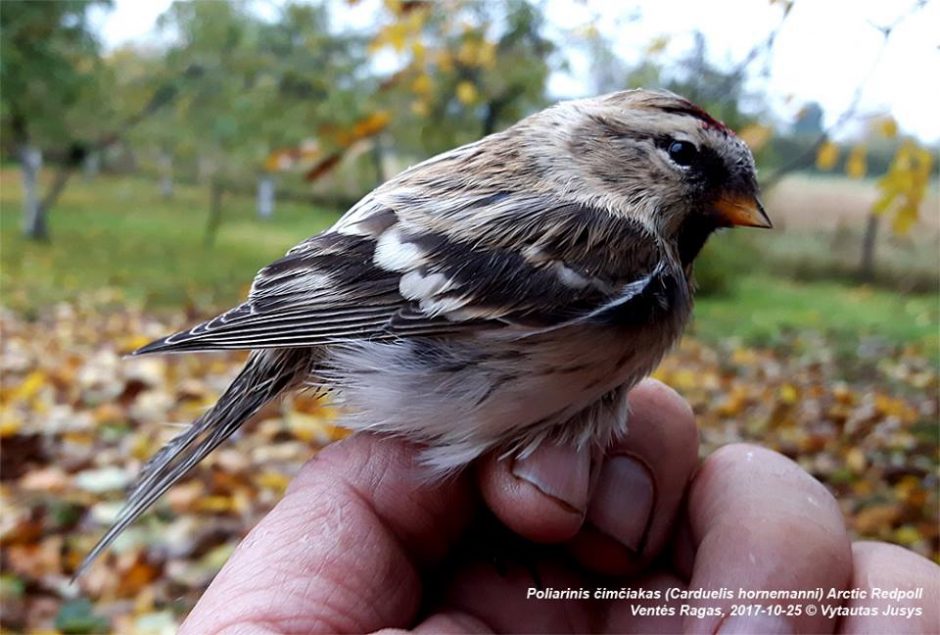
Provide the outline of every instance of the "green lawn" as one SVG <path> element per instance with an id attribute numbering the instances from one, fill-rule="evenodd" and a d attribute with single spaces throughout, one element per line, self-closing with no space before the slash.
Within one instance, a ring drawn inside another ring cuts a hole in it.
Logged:
<path id="1" fill-rule="evenodd" d="M 833 335 L 850 344 L 863 338 L 877 338 L 889 343 L 915 343 L 935 352 L 938 346 L 938 324 L 940 320 L 940 297 L 936 294 L 904 295 L 876 289 L 850 286 L 834 282 L 796 282 L 763 274 L 752 274 L 735 279 L 730 293 L 697 299 L 693 332 L 709 341 L 734 335 L 749 343 L 770 342 L 786 331 L 810 329 Z"/>
<path id="2" fill-rule="evenodd" d="M 156 184 L 145 179 L 100 177 L 89 183 L 76 176 L 50 215 L 51 244 L 36 244 L 20 236 L 21 194 L 18 173 L 6 169 L 0 175 L 0 225 L 2 232 L 2 284 L 4 305 L 21 310 L 34 310 L 55 301 L 73 299 L 85 292 L 111 287 L 121 289 L 128 299 L 154 308 L 185 305 L 211 306 L 229 303 L 245 292 L 255 272 L 302 239 L 326 227 L 336 219 L 339 212 L 296 203 L 280 203 L 272 220 L 258 220 L 251 197 L 225 197 L 223 219 L 214 245 L 208 249 L 204 244 L 204 233 L 208 212 L 208 194 L 204 188 L 178 187 L 174 198 L 168 202 L 160 198 Z"/>
<path id="3" fill-rule="evenodd" d="M 194 306 L 206 311 L 233 303 L 243 296 L 256 270 L 284 253 L 290 246 L 330 224 L 340 212 L 297 203 L 279 203 L 274 219 L 262 221 L 255 216 L 251 197 L 226 197 L 223 222 L 214 247 L 206 248 L 203 243 L 208 197 L 204 188 L 180 187 L 172 202 L 160 199 L 156 183 L 142 178 L 100 177 L 90 182 L 75 178 L 50 216 L 52 244 L 37 244 L 24 240 L 19 233 L 21 190 L 15 170 L 0 171 L 0 226 L 2 230 L 2 286 L 4 306 L 31 313 L 60 300 L 71 300 L 99 289 L 120 289 L 125 298 L 154 310 Z M 830 282 L 798 282 L 769 275 L 767 267 L 749 268 L 733 257 L 728 267 L 733 270 L 727 292 L 698 299 L 693 333 L 710 341 L 735 336 L 748 342 L 773 341 L 781 331 L 810 329 L 835 334 L 849 343 L 874 335 L 890 343 L 913 343 L 936 351 L 940 311 L 937 294 L 906 295 Z M 733 243 L 715 241 L 717 250 L 733 248 Z"/>

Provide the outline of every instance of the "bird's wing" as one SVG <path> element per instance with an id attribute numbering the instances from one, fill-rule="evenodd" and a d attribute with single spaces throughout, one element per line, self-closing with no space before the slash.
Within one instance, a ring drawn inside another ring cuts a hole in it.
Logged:
<path id="1" fill-rule="evenodd" d="M 559 203 L 548 197 L 522 196 L 499 192 L 453 197 L 440 209 L 424 206 L 405 191 L 382 195 L 381 189 L 348 212 L 331 230 L 310 238 L 258 273 L 247 302 L 205 323 L 147 345 L 138 352 L 301 347 L 359 338 L 390 338 L 451 333 L 469 329 L 514 327 L 535 332 L 585 320 L 627 322 L 653 319 L 652 312 L 667 308 L 674 273 L 654 235 L 636 221 L 587 205 Z"/>

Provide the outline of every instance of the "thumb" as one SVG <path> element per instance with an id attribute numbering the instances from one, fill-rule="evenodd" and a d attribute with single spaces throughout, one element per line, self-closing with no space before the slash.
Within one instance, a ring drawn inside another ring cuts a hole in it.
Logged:
<path id="1" fill-rule="evenodd" d="M 428 485 L 422 482 L 420 468 L 415 465 L 416 448 L 401 441 L 358 435 L 328 447 L 304 466 L 280 502 L 245 539 L 205 593 L 180 630 L 181 634 L 215 632 L 234 627 L 295 632 L 367 632 L 390 626 L 405 627 L 414 621 L 422 595 L 421 570 L 443 559 L 469 520 L 475 503 L 464 476 Z"/>

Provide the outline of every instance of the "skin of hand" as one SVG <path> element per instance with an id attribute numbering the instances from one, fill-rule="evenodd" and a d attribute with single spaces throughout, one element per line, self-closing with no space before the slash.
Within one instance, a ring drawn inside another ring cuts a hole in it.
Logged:
<path id="1" fill-rule="evenodd" d="M 361 434 L 326 448 L 303 468 L 280 503 L 244 540 L 183 625 L 180 633 L 273 633 L 360 632 L 404 628 L 427 633 L 480 632 L 847 633 L 940 632 L 940 567 L 911 552 L 885 543 L 850 542 L 838 503 L 820 483 L 784 456 L 753 445 L 731 444 L 698 461 L 698 435 L 692 412 L 682 398 L 662 384 L 648 379 L 632 391 L 630 433 L 600 458 L 549 445 L 524 460 L 489 458 L 456 478 L 424 485 L 414 461 L 418 449 L 404 442 Z M 898 602 L 868 599 L 823 600 L 834 607 L 918 607 L 922 614 L 908 619 L 885 615 L 827 618 L 822 614 L 731 616 L 733 605 L 777 604 L 806 606 L 805 602 L 726 599 L 649 600 L 597 599 L 540 600 L 526 597 L 539 589 L 627 588 L 664 592 L 668 589 L 746 590 L 887 588 L 924 589 L 924 599 Z M 630 608 L 636 605 L 674 607 L 673 616 L 639 616 Z M 682 603 L 693 609 L 721 609 L 722 615 L 680 615 Z"/>

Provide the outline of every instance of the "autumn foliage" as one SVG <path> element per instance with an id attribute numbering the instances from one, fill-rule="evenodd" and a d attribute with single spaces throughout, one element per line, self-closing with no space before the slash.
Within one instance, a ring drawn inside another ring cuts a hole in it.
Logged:
<path id="1" fill-rule="evenodd" d="M 871 213 L 877 216 L 886 216 L 890 218 L 893 231 L 899 235 L 907 234 L 919 219 L 934 164 L 933 153 L 912 138 L 908 137 L 899 140 L 897 149 L 888 170 L 876 180 L 880 195 L 871 208 Z M 845 172 L 851 179 L 862 179 L 868 175 L 866 158 L 867 150 L 865 143 L 861 142 L 850 146 L 845 163 Z M 816 158 L 816 168 L 825 171 L 832 170 L 838 164 L 841 146 L 830 140 L 826 140 L 819 147 Z M 870 137 L 894 140 L 898 139 L 898 126 L 891 117 L 874 120 L 870 133 Z"/>
<path id="2" fill-rule="evenodd" d="M 159 503 L 155 512 L 126 534 L 74 588 L 67 583 L 78 563 L 119 508 L 124 490 L 149 455 L 214 401 L 244 360 L 240 354 L 123 358 L 128 351 L 193 319 L 183 314 L 165 320 L 132 310 L 100 310 L 64 304 L 33 322 L 4 313 L 2 396 L 3 594 L 5 627 L 98 625 L 119 632 L 142 630 L 150 624 L 176 625 L 245 533 L 278 500 L 293 473 L 323 445 L 343 434 L 334 424 L 337 413 L 325 403 L 304 394 L 262 412 L 239 436 L 215 453 Z M 855 536 L 897 542 L 937 561 L 940 554 L 936 469 L 937 368 L 916 349 L 898 347 L 877 351 L 847 374 L 831 341 L 808 335 L 793 335 L 771 347 L 710 346 L 688 338 L 654 374 L 677 389 L 691 402 L 702 430 L 703 454 L 726 443 L 752 439 L 792 457 L 836 494 Z M 74 599 L 78 593 L 95 601 L 94 607 Z"/>

